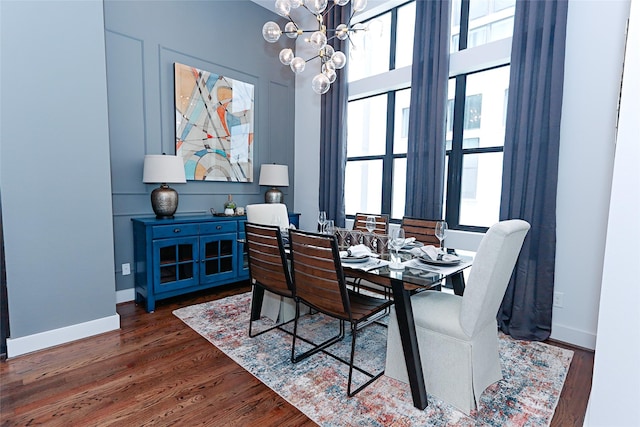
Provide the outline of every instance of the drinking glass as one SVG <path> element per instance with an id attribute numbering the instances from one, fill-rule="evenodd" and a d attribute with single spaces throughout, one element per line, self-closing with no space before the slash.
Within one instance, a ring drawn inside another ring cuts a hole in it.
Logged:
<path id="1" fill-rule="evenodd" d="M 319 225 L 319 231 L 320 233 L 324 233 L 325 225 L 327 220 L 327 216 L 326 211 L 320 211 L 318 216 L 318 220 L 317 221 Z"/>
<path id="2" fill-rule="evenodd" d="M 371 215 L 368 215 L 366 219 L 366 225 L 365 223 L 366 229 L 370 232 L 368 233 L 373 233 L 373 232 L 376 228 L 376 217 Z"/>
<path id="3" fill-rule="evenodd" d="M 446 237 L 448 226 L 446 221 L 437 221 L 436 223 L 435 230 L 435 234 L 438 239 L 439 239 L 440 243 L 440 247 L 443 252 L 444 252 L 443 242 Z"/>
<path id="4" fill-rule="evenodd" d="M 330 235 L 334 235 L 336 231 L 335 227 L 334 220 L 327 220 L 325 223 L 325 233 Z"/>
<path id="5" fill-rule="evenodd" d="M 395 259 L 389 266 L 389 268 L 394 269 L 403 269 L 404 267 L 401 263 L 399 257 L 399 250 L 404 246 L 405 238 L 405 234 L 404 229 L 400 228 L 395 228 L 391 230 L 389 242 L 388 242 L 390 249 L 395 252 Z"/>

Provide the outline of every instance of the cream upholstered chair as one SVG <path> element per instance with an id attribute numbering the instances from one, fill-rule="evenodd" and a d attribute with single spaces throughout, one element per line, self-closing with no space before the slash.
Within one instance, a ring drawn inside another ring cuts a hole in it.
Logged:
<path id="1" fill-rule="evenodd" d="M 412 296 L 411 300 L 418 343 L 427 392 L 469 414 L 471 410 L 477 408 L 480 396 L 488 386 L 502 379 L 502 374 L 498 351 L 497 324 L 496 316 L 530 225 L 523 220 L 506 220 L 493 225 L 484 236 L 477 251 L 464 296 L 459 296 L 436 291 L 428 291 Z M 388 330 L 387 353 L 385 375 L 406 382 L 408 378 L 394 309 L 392 309 Z"/>
<path id="2" fill-rule="evenodd" d="M 277 203 L 263 203 L 259 204 L 248 204 L 245 209 L 248 222 L 263 225 L 275 225 L 279 226 L 281 230 L 289 227 L 289 218 L 287 208 L 285 204 Z M 261 314 L 275 321 L 279 321 L 283 322 L 293 319 L 295 315 L 295 304 L 293 299 L 278 295 L 268 291 L 265 291 L 262 305 Z"/>

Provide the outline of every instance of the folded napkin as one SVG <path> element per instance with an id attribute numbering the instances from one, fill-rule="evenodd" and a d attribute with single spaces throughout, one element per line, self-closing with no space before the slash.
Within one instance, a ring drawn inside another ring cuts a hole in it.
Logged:
<path id="1" fill-rule="evenodd" d="M 427 257 L 432 260 L 455 261 L 459 259 L 459 257 L 455 255 L 445 253 L 441 250 L 432 245 L 428 245 L 416 248 L 415 248 L 410 251 L 411 254 L 417 257 Z"/>
<path id="2" fill-rule="evenodd" d="M 349 247 L 346 251 L 341 251 L 340 254 L 341 257 L 352 256 L 352 257 L 373 256 L 377 258 L 378 254 L 372 253 L 371 249 L 367 246 L 363 244 L 360 244 Z"/>
<path id="3" fill-rule="evenodd" d="M 413 244 L 415 241 L 416 240 L 415 237 L 409 237 L 411 238 L 406 238 L 404 243 L 402 247 Z"/>

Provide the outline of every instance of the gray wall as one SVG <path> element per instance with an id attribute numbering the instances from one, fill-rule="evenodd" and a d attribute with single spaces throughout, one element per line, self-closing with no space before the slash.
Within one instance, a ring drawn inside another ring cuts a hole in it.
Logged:
<path id="1" fill-rule="evenodd" d="M 0 173 L 11 339 L 27 337 L 32 347 L 49 345 L 38 334 L 115 317 L 116 290 L 134 288 L 133 275 L 121 276 L 120 264 L 133 261 L 131 217 L 153 216 L 149 196 L 154 186 L 141 183 L 144 154 L 174 153 L 173 62 L 180 62 L 255 84 L 255 118 L 254 183 L 194 182 L 176 186 L 180 194 L 179 215 L 205 213 L 212 207 L 221 210 L 228 193 L 241 205 L 263 201 L 264 188 L 258 187 L 259 164 L 270 162 L 289 164 L 292 186 L 284 190 L 286 203 L 293 208 L 294 140 L 294 77 L 277 60 L 278 47 L 262 41 L 261 26 L 275 15 L 249 1 L 28 1 L 0 0 L 1 80 Z M 73 337 L 82 336 L 82 329 L 73 329 Z"/>
<path id="2" fill-rule="evenodd" d="M 103 8 L 100 2 L 3 1 L 0 5 L 1 77 L 0 173 L 2 189 L 2 215 L 4 232 L 11 338 L 18 338 L 116 315 L 115 297 L 112 217 L 103 20 Z"/>
<path id="3" fill-rule="evenodd" d="M 173 63 L 178 62 L 247 82 L 255 85 L 254 183 L 200 182 L 174 185 L 180 197 L 177 215 L 208 213 L 211 207 L 221 211 L 229 193 L 240 206 L 263 201 L 265 189 L 258 185 L 260 163 L 289 164 L 291 186 L 283 190 L 287 206 L 293 211 L 294 154 L 294 74 L 277 61 L 278 45 L 268 45 L 262 38 L 261 30 L 264 23 L 275 18 L 271 12 L 249 1 L 104 1 L 113 203 L 116 290 L 134 288 L 134 275 L 122 276 L 121 263 L 133 263 L 132 217 L 153 216 L 148 195 L 156 185 L 142 184 L 142 167 L 144 154 L 175 154 L 175 129 Z"/>

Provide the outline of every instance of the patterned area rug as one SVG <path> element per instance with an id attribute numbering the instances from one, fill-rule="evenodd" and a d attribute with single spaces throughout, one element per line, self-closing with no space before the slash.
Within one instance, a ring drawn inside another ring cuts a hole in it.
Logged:
<path id="1" fill-rule="evenodd" d="M 482 394 L 480 407 L 469 416 L 430 395 L 428 407 L 422 412 L 413 406 L 408 385 L 385 376 L 381 377 L 351 399 L 346 396 L 348 366 L 325 353 L 318 353 L 296 364 L 290 362 L 292 336 L 276 329 L 254 338 L 248 338 L 248 324 L 251 294 L 246 293 L 173 311 L 176 316 L 319 425 L 330 426 L 549 426 L 573 355 L 572 351 L 537 342 L 519 341 L 500 334 L 500 351 L 504 379 L 492 385 Z M 385 360 L 386 328 L 378 324 L 372 324 L 358 333 L 358 346 L 356 350 L 356 364 L 371 371 L 383 370 Z M 305 316 L 299 327 L 299 336 L 319 342 L 337 331 L 338 323 L 319 314 Z M 341 342 L 329 348 L 331 353 L 348 360 L 351 338 L 348 332 Z M 269 321 L 264 319 L 253 324 L 256 331 L 269 326 Z M 354 374 L 354 388 L 366 380 L 364 376 Z"/>

